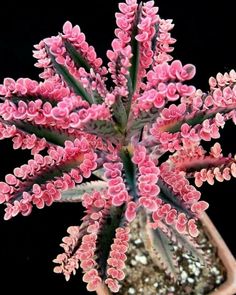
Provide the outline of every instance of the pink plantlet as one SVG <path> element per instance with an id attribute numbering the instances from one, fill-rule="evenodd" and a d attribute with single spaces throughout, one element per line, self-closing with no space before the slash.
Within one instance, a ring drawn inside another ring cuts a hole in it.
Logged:
<path id="1" fill-rule="evenodd" d="M 198 235 L 197 221 L 208 207 L 208 203 L 201 199 L 201 192 L 195 188 L 200 187 L 206 182 L 212 185 L 217 181 L 222 182 L 236 176 L 236 158 L 231 155 L 225 156 L 218 141 L 206 152 L 200 142 L 220 138 L 220 131 L 230 119 L 236 125 L 236 74 L 235 70 L 209 78 L 210 90 L 206 93 L 190 84 L 196 72 L 194 65 L 173 59 L 171 55 L 175 41 L 170 32 L 174 25 L 171 20 L 165 20 L 160 17 L 154 1 L 138 4 L 136 0 L 127 0 L 119 5 L 119 12 L 115 14 L 116 21 L 115 38 L 106 54 L 109 60 L 107 68 L 89 43 L 78 25 L 72 25 L 68 20 L 58 35 L 44 39 L 36 45 L 33 54 L 37 61 L 35 66 L 41 69 L 40 82 L 25 78 L 5 78 L 0 88 L 0 140 L 12 139 L 14 149 L 27 149 L 31 151 L 31 159 L 5 176 L 5 181 L 0 182 L 0 202 L 6 205 L 4 218 L 7 220 L 19 214 L 29 215 L 35 207 L 41 209 L 56 202 L 81 202 L 84 209 L 84 215 L 80 225 L 68 227 L 68 236 L 63 237 L 61 245 L 63 252 L 56 257 L 54 272 L 63 274 L 68 281 L 80 266 L 84 272 L 83 279 L 89 291 L 96 291 L 100 288 L 107 288 L 114 293 L 119 292 L 121 282 L 125 276 L 126 253 L 129 246 L 130 224 L 137 217 L 141 229 L 147 234 L 153 252 L 161 262 L 167 273 L 171 274 L 170 260 L 160 248 L 160 241 L 169 254 L 171 245 L 181 243 L 193 250 L 193 241 Z M 108 73 L 111 77 L 111 88 L 106 84 Z M 191 184 L 190 179 L 195 182 L 195 186 Z M 168 156 L 162 157 L 168 151 Z"/>

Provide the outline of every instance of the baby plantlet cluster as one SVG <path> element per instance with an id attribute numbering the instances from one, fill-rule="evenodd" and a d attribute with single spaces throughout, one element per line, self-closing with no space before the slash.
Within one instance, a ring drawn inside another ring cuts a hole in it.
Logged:
<path id="1" fill-rule="evenodd" d="M 236 176 L 236 164 L 233 155 L 223 156 L 220 143 L 215 143 L 209 152 L 203 149 L 201 142 L 220 138 L 219 130 L 224 127 L 226 121 L 231 120 L 236 124 L 236 74 L 233 70 L 209 80 L 210 90 L 205 93 L 188 83 L 196 73 L 193 64 L 183 64 L 178 60 L 173 60 L 171 53 L 176 40 L 169 34 L 173 27 L 172 20 L 165 20 L 161 18 L 153 1 L 138 4 L 136 0 L 127 0 L 119 5 L 120 12 L 115 14 L 117 26 L 111 50 L 107 50 L 108 65 L 104 66 L 94 49 L 87 41 L 79 26 L 66 22 L 61 34 L 42 40 L 35 48 L 33 54 L 37 61 L 35 66 L 41 69 L 40 82 L 25 78 L 14 79 L 6 78 L 0 88 L 0 139 L 12 138 L 13 149 L 27 149 L 31 151 L 32 157 L 27 163 L 14 169 L 13 173 L 5 176 L 5 182 L 0 182 L 0 202 L 5 204 L 5 220 L 20 214 L 29 215 L 34 207 L 41 209 L 56 202 L 81 202 L 84 209 L 84 216 L 79 224 L 68 228 L 68 234 L 62 241 L 63 252 L 55 258 L 55 272 L 64 274 L 67 281 L 81 267 L 84 273 L 83 279 L 89 291 L 96 291 L 102 284 L 112 292 L 118 292 L 125 275 L 124 271 L 130 233 L 130 225 L 137 215 L 142 215 L 142 224 L 149 240 L 150 251 L 154 252 L 169 275 L 176 277 L 176 265 L 170 245 L 174 241 L 202 262 L 204 257 L 195 240 L 198 234 L 197 220 L 208 207 L 207 203 L 201 199 L 201 194 L 189 180 L 194 179 L 197 188 L 204 182 L 224 181 Z M 164 160 L 165 152 L 171 155 Z"/>

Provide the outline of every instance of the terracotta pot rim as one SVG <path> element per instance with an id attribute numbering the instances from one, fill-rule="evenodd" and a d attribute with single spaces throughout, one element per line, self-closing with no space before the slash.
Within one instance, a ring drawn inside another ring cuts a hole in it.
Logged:
<path id="1" fill-rule="evenodd" d="M 107 287 L 104 283 L 101 283 L 97 289 L 96 291 L 97 295 L 111 295 L 111 294 Z"/>
<path id="2" fill-rule="evenodd" d="M 212 243 L 216 246 L 218 254 L 219 257 L 226 270 L 226 273 L 227 277 L 225 282 L 212 292 L 208 295 L 234 295 L 236 292 L 236 261 L 223 239 L 214 225 L 211 220 L 205 212 L 200 219 L 202 223 L 203 227 L 205 227 L 206 234 L 207 234 Z"/>

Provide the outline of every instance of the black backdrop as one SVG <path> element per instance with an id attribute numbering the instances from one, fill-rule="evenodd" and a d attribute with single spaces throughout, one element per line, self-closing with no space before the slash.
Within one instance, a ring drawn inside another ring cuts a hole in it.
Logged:
<path id="1" fill-rule="evenodd" d="M 69 0 L 63 3 L 47 4 L 39 1 L 27 5 L 23 3 L 5 2 L 0 6 L 0 82 L 5 77 L 17 78 L 22 76 L 37 79 L 39 71 L 33 67 L 32 46 L 45 37 L 57 34 L 66 20 L 70 20 L 74 24 L 78 23 L 86 34 L 88 42 L 96 47 L 97 53 L 106 60 L 105 53 L 111 43 L 115 26 L 114 14 L 117 10 L 117 1 L 102 0 L 98 1 L 77 1 L 76 4 Z M 0 209 L 0 233 L 1 291 L 7 289 L 10 294 L 15 290 L 25 294 L 47 292 L 64 292 L 69 295 L 73 292 L 79 292 L 76 294 L 87 294 L 84 286 L 79 275 L 74 278 L 67 284 L 62 276 L 53 274 L 52 269 L 52 260 L 60 250 L 58 246 L 68 226 L 74 224 L 78 224 L 81 217 L 81 205 L 66 205 L 56 204 L 43 210 L 34 210 L 33 214 L 27 218 L 17 217 L 7 222 L 3 221 L 3 205 Z M 177 41 L 174 57 L 180 59 L 184 63 L 194 63 L 197 68 L 197 74 L 193 81 L 196 86 L 206 90 L 208 78 L 219 71 L 223 72 L 236 67 L 236 52 L 234 10 L 232 6 L 233 1 L 228 0 L 222 1 L 220 5 L 201 0 L 197 1 L 178 1 L 164 0 L 157 3 L 160 7 L 160 13 L 163 18 L 173 18 L 176 25 L 173 34 Z M 209 214 L 232 251 L 236 256 L 235 225 L 235 202 L 236 180 L 213 186 L 204 185 L 202 189 L 203 198 L 210 203 Z M 2 181 L 5 174 L 11 172 L 13 168 L 26 162 L 30 155 L 26 152 L 12 150 L 10 142 L 6 140 L 0 143 L 0 176 Z M 220 140 L 226 155 L 230 152 L 236 153 L 236 128 L 231 123 L 227 123 Z"/>

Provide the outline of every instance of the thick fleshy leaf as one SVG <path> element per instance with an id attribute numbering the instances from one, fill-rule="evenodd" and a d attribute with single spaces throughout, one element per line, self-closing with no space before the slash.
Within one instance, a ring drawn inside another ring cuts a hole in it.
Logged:
<path id="1" fill-rule="evenodd" d="M 98 262 L 101 272 L 101 277 L 104 279 L 106 276 L 107 264 L 107 260 L 111 249 L 111 245 L 113 244 L 116 229 L 124 225 L 123 223 L 124 219 L 125 218 L 123 218 L 125 206 L 117 207 L 112 206 L 109 210 L 109 211 L 106 218 L 104 219 L 104 223 L 100 234 L 99 241 L 98 258 Z"/>
<path id="2" fill-rule="evenodd" d="M 67 190 L 62 193 L 61 198 L 58 202 L 78 202 L 82 201 L 82 197 L 84 193 L 91 193 L 94 191 L 102 191 L 107 188 L 107 183 L 104 181 L 93 181 L 89 182 L 86 182 L 79 185 L 72 189 Z"/>
<path id="3" fill-rule="evenodd" d="M 187 217 L 191 218 L 195 217 L 194 216 L 193 212 L 190 211 L 190 209 L 186 208 L 186 206 L 178 197 L 173 191 L 163 180 L 164 179 L 159 178 L 158 181 L 158 185 L 160 189 L 160 193 L 159 193 L 158 197 L 166 203 L 171 205 L 171 207 L 175 209 L 179 212 L 181 212 L 185 213 Z"/>
<path id="4" fill-rule="evenodd" d="M 155 29 L 155 33 L 152 39 L 152 43 L 151 47 L 153 52 L 155 53 L 156 49 L 157 51 L 157 46 L 159 31 L 159 25 L 158 23 L 154 25 Z"/>
<path id="5" fill-rule="evenodd" d="M 67 140 L 74 140 L 75 138 L 71 135 L 67 134 L 64 130 L 57 130 L 56 128 L 43 126 L 44 125 L 34 125 L 29 122 L 26 122 L 18 120 L 11 121 L 7 121 L 0 119 L 0 122 L 6 125 L 12 126 L 14 125 L 19 130 L 28 134 L 35 134 L 39 139 L 44 138 L 45 138 L 48 143 L 60 146 L 64 146 L 64 142 Z"/>
<path id="6" fill-rule="evenodd" d="M 137 200 L 138 196 L 136 185 L 136 167 L 133 163 L 131 159 L 131 155 L 128 149 L 129 148 L 123 148 L 120 153 L 120 157 L 121 157 L 123 163 L 123 167 L 125 172 L 125 178 L 127 182 L 127 184 L 128 192 L 132 195 L 135 200 L 136 198 Z"/>
<path id="7" fill-rule="evenodd" d="M 129 69 L 129 87 L 130 97 L 135 92 L 137 84 L 138 72 L 139 68 L 140 56 L 139 43 L 136 39 L 135 37 L 137 36 L 138 30 L 137 23 L 138 23 L 141 11 L 141 6 L 140 4 L 139 8 L 136 13 L 136 19 L 134 23 L 131 39 L 132 55 L 131 61 L 131 65 Z M 128 104 L 128 113 L 129 111 L 130 106 Z"/>
<path id="8" fill-rule="evenodd" d="M 57 105 L 58 103 L 58 101 L 57 100 L 53 100 L 53 98 L 50 98 L 44 97 L 41 95 L 33 96 L 34 95 L 20 96 L 15 95 L 13 96 L 9 97 L 11 98 L 0 97 L 0 100 L 4 102 L 4 101 L 8 100 L 8 101 L 12 102 L 17 105 L 20 102 L 18 101 L 23 101 L 27 103 L 27 102 L 34 101 L 40 98 L 40 99 L 43 103 L 50 102 L 50 103 L 52 106 L 53 107 Z"/>
<path id="9" fill-rule="evenodd" d="M 149 112 L 140 112 L 139 116 L 132 121 L 131 125 L 128 130 L 129 136 L 132 136 L 137 130 L 141 130 L 146 124 L 150 124 L 154 123 L 158 115 L 160 110 L 156 108 L 151 108 Z"/>
<path id="10" fill-rule="evenodd" d="M 66 48 L 69 55 L 74 62 L 77 68 L 83 67 L 86 71 L 88 73 L 90 73 L 90 70 L 92 67 L 86 60 L 76 49 L 68 40 L 64 42 Z M 99 95 L 97 91 L 91 91 L 91 93 L 90 94 L 93 102 L 99 104 L 103 102 L 103 100 L 101 96 Z"/>
<path id="11" fill-rule="evenodd" d="M 190 126 L 193 127 L 199 124 L 202 124 L 206 119 L 210 119 L 215 117 L 217 113 L 224 114 L 228 113 L 236 108 L 236 104 L 232 104 L 227 107 L 223 108 L 221 107 L 213 109 L 215 110 L 203 111 L 197 111 L 185 116 L 182 120 L 179 120 L 175 122 L 173 122 L 165 126 L 164 124 L 162 127 L 162 131 L 166 131 L 171 133 L 175 133 L 180 131 L 183 124 L 186 123 Z"/>
<path id="12" fill-rule="evenodd" d="M 61 194 L 60 192 L 67 189 L 68 187 L 72 188 L 76 183 L 80 183 L 83 178 L 81 173 L 78 169 L 83 161 L 85 157 L 78 147 L 75 155 L 75 147 L 74 149 L 74 153 L 67 150 L 68 154 L 63 156 L 61 155 L 62 150 L 59 146 L 55 149 L 50 151 L 49 155 L 44 157 L 38 154 L 34 156 L 34 159 L 30 159 L 27 164 L 26 164 L 14 169 L 14 175 L 8 175 L 15 180 L 20 179 L 17 185 L 13 182 L 11 189 L 5 197 L 7 204 L 14 205 L 15 209 L 19 209 L 17 213 L 26 211 L 24 204 L 32 208 L 31 201 L 39 208 L 43 208 L 45 203 L 49 206 L 53 202 L 59 199 Z M 10 210 L 6 216 L 6 220 L 16 215 L 15 214 Z M 16 201 L 23 206 L 23 207 L 18 208 Z M 69 174 L 73 168 L 73 175 Z M 48 166 L 44 167 L 48 162 Z M 28 181 L 24 181 L 26 177 Z M 12 209 L 11 205 L 9 209 Z M 26 199 L 25 193 L 27 197 Z"/>
<path id="13" fill-rule="evenodd" d="M 170 242 L 169 238 L 167 237 L 165 233 L 163 233 L 161 229 L 155 229 L 155 230 L 147 226 L 146 226 L 144 231 L 143 232 L 145 245 L 151 256 L 153 260 L 159 267 L 164 269 L 169 276 L 176 281 L 177 280 L 178 270 L 178 266 L 176 257 L 174 251 L 173 246 Z"/>
<path id="14" fill-rule="evenodd" d="M 169 159 L 172 164 L 176 170 L 185 172 L 185 178 L 195 178 L 195 183 L 197 187 L 200 187 L 205 181 L 212 185 L 214 184 L 214 180 L 221 182 L 230 180 L 232 176 L 235 177 L 235 168 L 234 170 L 235 162 L 235 158 L 230 154 L 225 158 L 222 153 L 222 149 L 219 143 L 215 143 L 211 148 L 211 152 L 207 154 L 205 150 L 201 147 L 197 146 L 195 151 L 188 152 L 190 151 L 188 149 L 179 151 L 172 155 Z"/>
<path id="15" fill-rule="evenodd" d="M 91 66 L 89 64 L 84 58 L 75 48 L 67 39 L 64 43 L 68 53 L 69 54 L 71 58 L 74 62 L 77 68 L 83 67 L 89 74 L 90 70 Z"/>
<path id="16" fill-rule="evenodd" d="M 74 78 L 64 66 L 56 62 L 56 60 L 54 56 L 48 51 L 48 53 L 52 62 L 54 68 L 57 72 L 63 79 L 69 87 L 73 90 L 75 94 L 79 95 L 85 100 L 91 104 L 93 103 L 93 99 L 83 87 L 79 81 Z"/>
<path id="17" fill-rule="evenodd" d="M 87 132 L 88 133 L 93 134 L 105 139 L 109 139 L 109 140 L 113 141 L 118 139 L 120 134 L 113 122 L 109 121 L 101 120 L 92 120 L 88 122 L 83 126 L 83 131 Z"/>
<path id="18" fill-rule="evenodd" d="M 32 182 L 32 186 L 34 184 L 38 184 L 41 185 L 49 181 L 57 178 L 63 176 L 64 173 L 66 173 L 70 172 L 73 168 L 77 168 L 82 161 L 80 158 L 80 156 L 78 156 L 77 159 L 73 159 L 65 162 L 63 162 L 59 165 L 56 165 L 50 168 L 45 171 L 42 170 L 42 171 L 38 173 L 38 174 Z"/>
<path id="19" fill-rule="evenodd" d="M 117 124 L 121 130 L 122 132 L 125 128 L 127 123 L 127 114 L 123 103 L 120 97 L 118 97 L 115 102 L 112 106 L 112 115 L 114 120 Z"/>
<path id="20" fill-rule="evenodd" d="M 197 159 L 197 156 L 196 159 L 192 159 L 192 161 L 188 161 L 187 163 L 184 163 L 178 167 L 181 171 L 185 171 L 187 174 L 187 176 L 188 178 L 191 174 L 192 176 L 194 172 L 199 171 L 203 169 L 207 169 L 208 170 L 217 167 L 221 167 L 223 168 L 228 166 L 229 164 L 234 162 L 234 159 L 230 157 L 224 157 L 218 158 L 206 157 L 203 159 Z"/>
<path id="21" fill-rule="evenodd" d="M 121 99 L 122 103 L 122 105 L 125 109 L 126 110 L 127 118 L 129 117 L 133 95 L 135 92 L 138 80 L 138 75 L 140 60 L 140 45 L 138 41 L 137 41 L 135 37 L 136 37 L 138 33 L 138 29 L 137 24 L 138 24 L 141 12 L 141 5 L 140 3 L 138 10 L 137 8 L 135 19 L 133 24 L 131 36 L 131 40 L 129 44 L 131 46 L 132 56 L 130 59 L 130 66 L 128 70 L 127 79 L 128 92 L 128 96 Z"/>
<path id="22" fill-rule="evenodd" d="M 173 244 L 177 244 L 179 248 L 185 252 L 189 253 L 193 258 L 199 261 L 203 264 L 207 263 L 208 262 L 206 258 L 204 257 L 204 253 L 201 249 L 196 240 L 193 239 L 190 235 L 181 233 L 181 234 L 174 228 L 175 227 L 170 225 L 168 226 L 167 227 L 167 231 L 165 231 L 165 234 L 169 237 Z"/>

